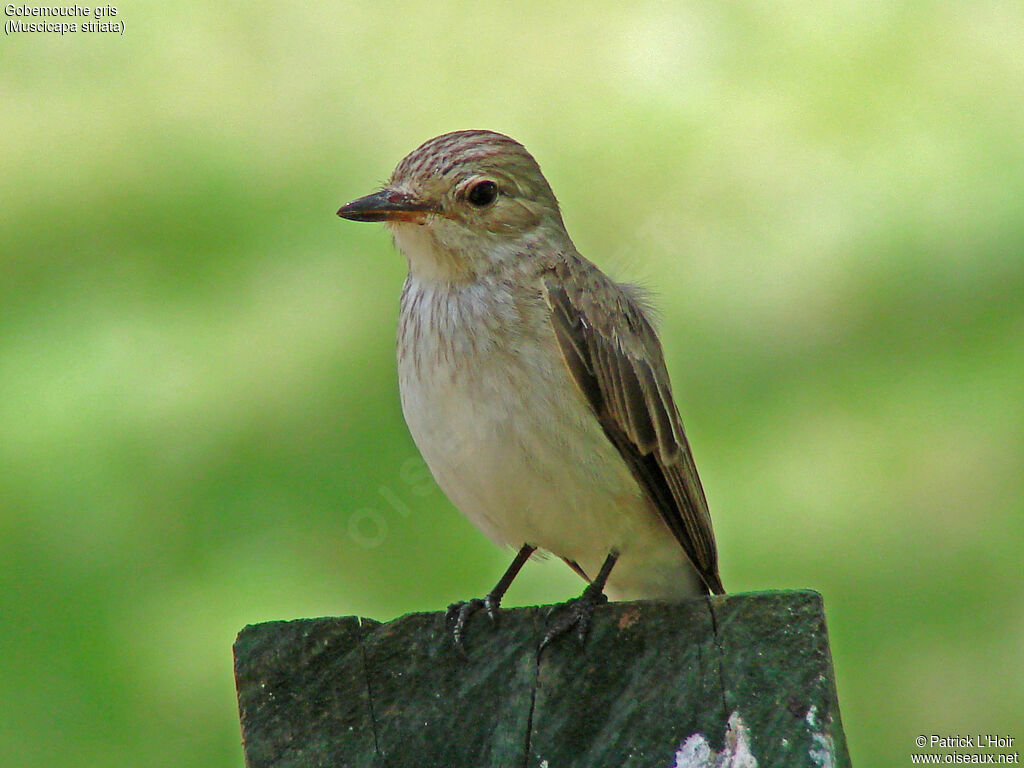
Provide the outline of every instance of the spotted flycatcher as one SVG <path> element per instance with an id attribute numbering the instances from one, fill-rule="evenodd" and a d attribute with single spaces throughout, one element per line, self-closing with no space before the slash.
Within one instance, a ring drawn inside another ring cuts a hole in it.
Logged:
<path id="1" fill-rule="evenodd" d="M 723 591 L 707 503 L 673 397 L 660 343 L 636 288 L 613 281 L 577 252 L 564 226 L 556 198 L 533 157 L 516 141 L 492 131 L 453 132 L 429 140 L 402 160 L 383 189 L 342 206 L 337 215 L 355 221 L 385 221 L 410 268 L 401 296 L 397 351 L 401 403 L 411 434 L 436 480 L 452 502 L 496 543 L 518 548 L 518 556 L 487 597 L 453 605 L 449 612 L 456 643 L 462 647 L 466 622 L 482 606 L 494 618 L 507 587 L 537 548 L 556 554 L 589 583 L 583 594 L 554 616 L 543 643 L 574 627 L 582 641 L 595 606 L 606 599 L 678 599 Z"/>

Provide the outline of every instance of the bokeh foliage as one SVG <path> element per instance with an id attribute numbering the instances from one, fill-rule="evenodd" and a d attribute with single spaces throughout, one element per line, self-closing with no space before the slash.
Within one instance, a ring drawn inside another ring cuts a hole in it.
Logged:
<path id="1" fill-rule="evenodd" d="M 655 288 L 670 370 L 716 521 L 726 588 L 815 587 L 825 595 L 843 715 L 855 764 L 906 766 L 916 734 L 993 732 L 1024 738 L 1024 607 L 1021 558 L 1024 518 L 1024 6 L 999 2 L 590 4 L 584 12 L 532 1 L 485 8 L 469 3 L 168 4 L 119 7 L 126 35 L 18 35 L 0 42 L 0 656 L 0 752 L 4 766 L 240 766 L 229 651 L 236 630 L 250 621 L 329 614 L 362 614 L 384 619 L 484 592 L 507 560 L 462 519 L 430 482 L 401 421 L 393 360 L 396 300 L 405 269 L 381 228 L 338 221 L 333 210 L 381 182 L 406 151 L 443 130 L 496 128 L 523 141 L 544 166 L 580 250 L 619 277 Z M 556 601 L 574 595 L 581 585 L 556 562 L 528 568 L 508 602 Z"/>

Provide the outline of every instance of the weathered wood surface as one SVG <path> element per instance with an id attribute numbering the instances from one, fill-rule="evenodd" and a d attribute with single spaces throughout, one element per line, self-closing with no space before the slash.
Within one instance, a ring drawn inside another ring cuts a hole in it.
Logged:
<path id="1" fill-rule="evenodd" d="M 466 657 L 459 654 L 446 634 L 443 613 L 410 614 L 387 624 L 352 617 L 273 622 L 244 628 L 235 645 L 235 666 L 246 763 L 251 768 L 369 767 L 406 768 L 458 767 L 607 768 L 615 766 L 721 768 L 850 766 L 842 730 L 820 594 L 808 591 L 726 595 L 680 603 L 614 603 L 599 607 L 585 648 L 572 636 L 561 637 L 538 657 L 537 648 L 546 624 L 545 607 L 504 610 L 496 627 L 481 613 L 470 622 Z"/>

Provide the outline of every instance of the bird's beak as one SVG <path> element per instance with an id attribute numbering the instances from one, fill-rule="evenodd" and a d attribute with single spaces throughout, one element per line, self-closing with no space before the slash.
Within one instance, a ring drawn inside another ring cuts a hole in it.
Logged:
<path id="1" fill-rule="evenodd" d="M 385 189 L 346 204 L 337 211 L 337 215 L 348 220 L 367 222 L 391 221 L 406 222 L 421 222 L 426 214 L 440 212 L 437 207 L 417 199 L 408 193 Z"/>

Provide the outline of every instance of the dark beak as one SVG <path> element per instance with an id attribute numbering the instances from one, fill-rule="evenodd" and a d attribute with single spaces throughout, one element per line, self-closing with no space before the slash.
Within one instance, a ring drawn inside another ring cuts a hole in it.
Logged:
<path id="1" fill-rule="evenodd" d="M 416 199 L 407 193 L 385 189 L 353 201 L 345 205 L 337 211 L 337 215 L 348 220 L 367 222 L 391 221 L 420 222 L 426 214 L 440 212 L 437 208 Z"/>

